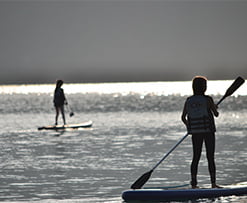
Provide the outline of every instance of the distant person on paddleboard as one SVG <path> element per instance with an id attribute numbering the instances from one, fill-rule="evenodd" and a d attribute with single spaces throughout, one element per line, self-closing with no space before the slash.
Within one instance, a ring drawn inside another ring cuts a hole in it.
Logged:
<path id="1" fill-rule="evenodd" d="M 215 149 L 215 134 L 216 130 L 215 125 L 214 116 L 218 117 L 219 113 L 218 114 L 217 107 L 211 97 L 204 94 L 207 88 L 207 79 L 202 76 L 195 76 L 192 81 L 193 95 L 188 97 L 185 103 L 181 118 L 183 122 L 186 126 L 189 134 L 192 134 L 193 156 L 191 167 L 191 184 L 192 188 L 198 188 L 197 183 L 197 178 L 198 166 L 201 155 L 203 142 L 205 142 L 206 152 L 208 163 L 208 168 L 210 175 L 212 188 L 220 188 L 216 183 L 216 170 L 214 157 Z"/>
<path id="2" fill-rule="evenodd" d="M 66 121 L 64 111 L 64 104 L 66 105 L 68 104 L 65 96 L 64 93 L 63 89 L 60 87 L 63 85 L 63 81 L 61 80 L 57 80 L 56 85 L 56 87 L 54 93 L 54 98 L 53 100 L 56 111 L 55 121 L 55 125 L 59 124 L 58 123 L 57 121 L 58 121 L 59 112 L 61 112 L 63 120 L 64 126 L 66 123 Z"/>

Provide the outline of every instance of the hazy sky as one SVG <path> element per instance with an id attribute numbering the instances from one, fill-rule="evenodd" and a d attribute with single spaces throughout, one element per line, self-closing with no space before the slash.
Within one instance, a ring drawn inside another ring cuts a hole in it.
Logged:
<path id="1" fill-rule="evenodd" d="M 205 75 L 210 79 L 234 79 L 239 75 L 247 78 L 247 1 L 231 0 L 154 0 L 66 0 L 32 0 L 27 1 L 21 0 L 0 0 L 0 83 L 51 83 L 58 79 L 63 79 L 67 82 L 98 82 L 121 81 L 143 81 L 190 80 L 195 75 Z"/>

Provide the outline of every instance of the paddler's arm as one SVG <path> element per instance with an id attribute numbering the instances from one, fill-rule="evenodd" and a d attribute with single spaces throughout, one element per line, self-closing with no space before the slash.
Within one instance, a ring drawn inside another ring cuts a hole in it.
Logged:
<path id="1" fill-rule="evenodd" d="M 219 113 L 217 109 L 218 108 L 216 104 L 214 102 L 212 98 L 213 97 L 209 97 L 208 102 L 209 100 L 209 106 L 212 111 L 214 115 L 214 116 L 218 117 L 219 115 Z"/>
<path id="2" fill-rule="evenodd" d="M 185 102 L 184 106 L 181 118 L 182 122 L 187 126 L 188 126 L 188 121 L 186 117 L 187 115 L 186 104 Z"/>
<path id="3" fill-rule="evenodd" d="M 64 104 L 67 105 L 68 105 L 68 103 L 64 93 L 64 91 L 65 90 L 61 89 L 62 90 L 62 94 L 64 99 Z"/>

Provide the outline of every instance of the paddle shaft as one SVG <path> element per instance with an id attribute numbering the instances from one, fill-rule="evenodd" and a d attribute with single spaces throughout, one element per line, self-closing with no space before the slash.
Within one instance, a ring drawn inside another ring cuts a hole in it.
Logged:
<path id="1" fill-rule="evenodd" d="M 165 154 L 165 156 L 151 169 L 154 170 L 168 157 L 171 152 L 175 150 L 178 145 L 183 142 L 183 141 L 189 134 L 190 133 L 186 133 L 169 151 Z"/>

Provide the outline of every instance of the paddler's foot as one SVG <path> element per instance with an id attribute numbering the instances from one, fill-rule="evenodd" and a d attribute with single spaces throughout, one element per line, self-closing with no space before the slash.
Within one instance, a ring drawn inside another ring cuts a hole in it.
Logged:
<path id="1" fill-rule="evenodd" d="M 212 188 L 224 188 L 216 184 L 212 184 Z"/>
<path id="2" fill-rule="evenodd" d="M 199 189 L 199 186 L 195 185 L 192 185 L 192 189 Z"/>

